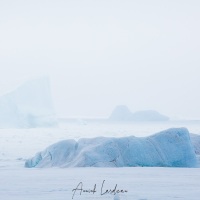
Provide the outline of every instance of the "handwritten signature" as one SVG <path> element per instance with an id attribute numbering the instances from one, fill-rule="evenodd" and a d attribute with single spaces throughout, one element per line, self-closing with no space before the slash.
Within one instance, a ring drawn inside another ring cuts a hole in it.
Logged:
<path id="1" fill-rule="evenodd" d="M 121 193 L 128 193 L 128 190 L 120 189 L 118 189 L 118 184 L 115 185 L 114 188 L 110 189 L 105 189 L 105 180 L 103 180 L 103 183 L 102 181 L 100 192 L 97 191 L 97 184 L 94 184 L 94 187 L 90 189 L 85 189 L 83 186 L 83 182 L 78 183 L 78 184 L 72 191 L 73 193 L 72 198 L 73 200 L 76 194 L 82 195 L 84 193 L 90 193 L 92 194 L 99 193 L 101 196 L 111 194 L 111 195 L 115 195 Z"/>

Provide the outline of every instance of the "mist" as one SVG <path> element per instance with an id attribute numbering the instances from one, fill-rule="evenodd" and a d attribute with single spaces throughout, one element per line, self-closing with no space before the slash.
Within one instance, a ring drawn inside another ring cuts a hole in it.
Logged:
<path id="1" fill-rule="evenodd" d="M 165 114 L 173 118 L 194 119 L 200 119 L 200 109 L 199 105 L 200 99 L 199 87 L 200 61 L 199 55 L 200 39 L 200 30 L 199 26 L 200 14 L 200 2 L 196 0 L 186 1 L 162 1 L 154 0 L 150 1 L 112 0 L 93 1 L 89 0 L 84 1 L 44 0 L 27 1 L 23 0 L 1 0 L 0 5 L 0 95 L 29 79 L 39 76 L 49 76 L 51 83 L 52 95 L 57 115 L 68 117 L 107 117 L 116 105 L 126 105 L 133 111 L 153 109 Z"/>

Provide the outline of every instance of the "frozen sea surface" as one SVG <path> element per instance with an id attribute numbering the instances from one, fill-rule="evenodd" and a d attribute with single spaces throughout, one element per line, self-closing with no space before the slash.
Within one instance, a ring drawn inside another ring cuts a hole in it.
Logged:
<path id="1" fill-rule="evenodd" d="M 200 168 L 145 168 L 141 167 L 127 168 L 70 168 L 62 169 L 58 168 L 48 169 L 30 169 L 24 168 L 25 160 L 50 145 L 61 140 L 70 139 L 78 139 L 84 137 L 95 137 L 99 136 L 118 137 L 134 135 L 140 137 L 147 136 L 168 128 L 183 127 L 187 127 L 190 133 L 200 134 L 200 124 L 194 122 L 186 123 L 178 122 L 162 123 L 154 124 L 150 123 L 144 124 L 118 124 L 94 123 L 90 123 L 80 120 L 79 122 L 62 124 L 61 129 L 0 129 L 0 200 L 68 200 L 72 199 L 72 190 L 77 186 L 79 182 L 83 182 L 83 187 L 87 189 L 93 187 L 97 183 L 97 191 L 94 195 L 90 193 L 76 194 L 73 198 L 78 200 L 91 199 L 107 199 L 114 200 L 114 195 L 100 195 L 100 188 L 103 180 L 105 180 L 105 189 L 112 188 L 117 184 L 119 189 L 125 189 L 129 192 L 118 197 L 122 200 L 166 200 L 174 199 L 199 200 L 200 194 Z"/>
<path id="2" fill-rule="evenodd" d="M 129 192 L 119 195 L 121 200 L 175 200 L 179 199 L 192 200 L 199 200 L 200 194 L 200 171 L 197 167 L 193 169 L 183 168 L 107 168 L 68 168 L 64 169 L 6 169 L 0 170 L 0 196 L 2 200 L 68 200 L 72 199 L 73 194 L 72 190 L 75 189 L 81 181 L 83 185 L 83 189 L 93 189 L 96 183 L 96 191 L 94 194 L 90 193 L 82 193 L 76 192 L 73 199 L 78 200 L 94 199 L 109 200 L 114 200 L 114 195 L 112 194 L 101 195 L 101 188 L 104 179 L 105 181 L 102 191 L 103 194 L 108 188 L 113 190 L 116 184 L 118 189 L 122 190 L 126 190 Z"/>

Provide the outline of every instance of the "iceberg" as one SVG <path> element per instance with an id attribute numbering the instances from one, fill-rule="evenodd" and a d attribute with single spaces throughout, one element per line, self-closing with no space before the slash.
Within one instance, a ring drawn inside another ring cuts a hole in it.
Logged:
<path id="1" fill-rule="evenodd" d="M 0 97 L 0 128 L 28 128 L 43 127 L 52 126 L 56 125 L 56 119 L 52 100 L 50 90 L 49 79 L 46 77 L 43 77 L 32 80 L 29 80 L 14 90 Z"/>
<path id="2" fill-rule="evenodd" d="M 123 105 L 119 105 L 121 106 L 117 106 L 113 111 L 109 119 L 115 121 L 165 121 L 169 120 L 169 117 L 165 116 L 154 110 L 147 110 L 139 111 L 132 113 L 127 106 Z"/>
<path id="3" fill-rule="evenodd" d="M 191 140 L 194 147 L 195 153 L 200 156 L 200 135 L 195 134 L 191 134 Z"/>
<path id="4" fill-rule="evenodd" d="M 197 161 L 193 146 L 191 143 L 189 132 L 186 128 L 173 128 L 158 133 L 151 136 L 141 138 L 132 136 L 117 138 L 113 137 L 109 138 L 105 137 L 89 138 L 83 138 L 76 141 L 72 139 L 70 140 L 64 140 L 47 147 L 45 150 L 38 153 L 32 158 L 26 160 L 25 165 L 28 168 L 37 167 L 41 168 L 46 167 L 134 167 L 138 166 L 159 167 L 197 167 Z"/>
<path id="5" fill-rule="evenodd" d="M 200 167 L 200 135 L 195 134 L 191 134 L 191 141 L 194 147 L 194 150 L 198 160 L 199 165 Z"/>
<path id="6" fill-rule="evenodd" d="M 123 105 L 120 105 L 116 107 L 111 114 L 110 118 L 108 119 L 112 120 L 123 121 L 131 120 L 132 118 L 132 113 L 127 106 Z"/>

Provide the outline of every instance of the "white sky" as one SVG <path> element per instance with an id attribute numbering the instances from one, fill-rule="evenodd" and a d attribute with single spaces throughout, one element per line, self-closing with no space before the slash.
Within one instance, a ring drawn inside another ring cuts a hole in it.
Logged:
<path id="1" fill-rule="evenodd" d="M 114 107 L 119 104 L 125 104 L 133 111 L 148 109 L 154 109 L 171 117 L 194 118 L 200 118 L 200 0 L 194 0 L 106 0 L 0 0 L 0 94 L 17 83 L 39 75 L 48 75 L 51 81 L 53 98 L 58 116 L 98 116 L 103 117 L 109 115 Z"/>

